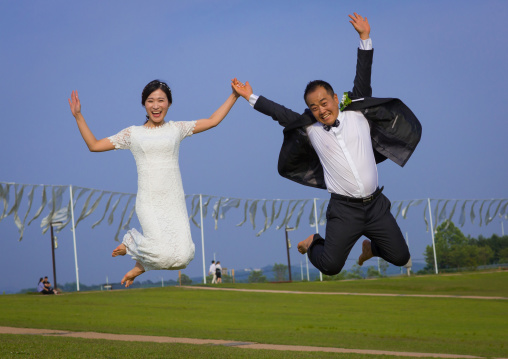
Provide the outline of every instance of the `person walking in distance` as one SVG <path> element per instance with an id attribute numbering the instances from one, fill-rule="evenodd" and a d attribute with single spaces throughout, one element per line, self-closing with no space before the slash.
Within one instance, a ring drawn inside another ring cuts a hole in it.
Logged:
<path id="1" fill-rule="evenodd" d="M 213 275 L 211 284 L 215 284 L 217 283 L 216 268 L 215 260 L 212 260 L 212 262 L 209 268 L 209 275 Z"/>
<path id="2" fill-rule="evenodd" d="M 217 283 L 222 283 L 222 268 L 220 262 L 221 261 L 217 261 L 216 266 L 216 273 Z"/>

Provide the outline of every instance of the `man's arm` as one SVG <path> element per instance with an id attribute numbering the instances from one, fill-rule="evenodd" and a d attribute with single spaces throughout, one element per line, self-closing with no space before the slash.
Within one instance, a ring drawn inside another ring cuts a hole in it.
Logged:
<path id="1" fill-rule="evenodd" d="M 361 46 L 358 50 L 356 72 L 353 90 L 349 93 L 350 97 L 372 97 L 371 78 L 371 73 L 373 54 L 372 45 L 371 42 L 364 41 L 370 39 L 370 31 L 371 29 L 367 19 L 356 13 L 348 16 L 352 19 L 350 22 L 358 33 L 362 41 Z M 364 49 L 366 45 L 368 49 Z"/>
<path id="2" fill-rule="evenodd" d="M 373 50 L 364 50 L 358 49 L 357 57 L 356 74 L 354 80 L 354 85 L 352 91 L 350 91 L 349 95 L 352 99 L 357 98 L 368 97 L 372 97 L 371 76 L 373 57 Z"/>
<path id="3" fill-rule="evenodd" d="M 232 79 L 232 86 L 236 93 L 246 99 L 256 110 L 272 118 L 285 128 L 291 128 L 303 126 L 303 125 L 312 123 L 312 117 L 309 118 L 306 113 L 300 114 L 261 96 L 254 95 L 252 88 L 248 81 L 244 84 L 236 79 Z"/>
<path id="4" fill-rule="evenodd" d="M 302 114 L 297 113 L 263 97 L 254 95 L 252 88 L 248 82 L 244 84 L 236 79 L 232 79 L 232 87 L 238 94 L 246 99 L 255 109 L 264 114 L 270 116 L 282 126 L 288 129 L 299 127 L 313 123 L 316 120 L 306 111 Z M 372 91 L 370 84 L 371 80 L 371 71 L 373 50 L 358 50 L 357 67 L 353 90 L 349 95 L 355 97 L 371 97 Z M 369 40 L 368 46 L 372 46 L 370 42 L 370 25 L 367 19 L 356 13 L 348 16 L 351 18 L 350 22 L 358 33 L 362 41 Z"/>

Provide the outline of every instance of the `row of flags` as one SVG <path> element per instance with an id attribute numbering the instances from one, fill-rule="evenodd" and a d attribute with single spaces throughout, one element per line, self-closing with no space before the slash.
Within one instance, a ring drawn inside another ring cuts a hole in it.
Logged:
<path id="1" fill-rule="evenodd" d="M 0 182 L 0 222 L 7 217 L 12 216 L 20 234 L 19 241 L 23 238 L 24 228 L 45 214 L 40 223 L 42 233 L 46 233 L 51 223 L 54 223 L 54 229 L 58 232 L 70 224 L 74 213 L 74 228 L 78 226 L 80 222 L 93 214 L 96 218 L 92 225 L 92 229 L 105 222 L 118 225 L 115 240 L 119 240 L 120 231 L 128 229 L 135 212 L 135 194 L 72 186 L 50 185 L 40 185 Z M 258 237 L 271 227 L 278 229 L 289 227 L 298 228 L 304 214 L 308 213 L 308 224 L 312 227 L 326 224 L 326 211 L 329 200 L 317 198 L 305 199 L 245 199 L 203 194 L 185 195 L 190 222 L 200 229 L 200 216 L 206 217 L 210 211 L 217 230 L 219 219 L 225 220 L 227 212 L 238 211 L 243 219 L 235 225 L 240 226 L 250 222 Z M 497 216 L 508 218 L 508 198 L 493 199 L 425 199 L 391 201 L 391 210 L 395 217 L 406 218 L 411 208 L 423 210 L 423 218 L 428 232 L 431 213 L 434 226 L 446 220 L 450 221 L 458 217 L 454 222 L 463 227 L 468 217 L 473 225 L 478 217 L 478 226 L 487 225 Z"/>

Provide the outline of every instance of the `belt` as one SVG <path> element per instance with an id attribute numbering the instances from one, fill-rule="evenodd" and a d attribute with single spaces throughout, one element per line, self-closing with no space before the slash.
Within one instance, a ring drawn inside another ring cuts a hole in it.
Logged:
<path id="1" fill-rule="evenodd" d="M 353 197 L 345 196 L 334 193 L 330 194 L 333 199 L 349 202 L 356 203 L 368 203 L 372 201 L 381 194 L 384 188 L 384 186 L 380 188 L 378 187 L 376 191 L 370 195 L 366 197 Z"/>

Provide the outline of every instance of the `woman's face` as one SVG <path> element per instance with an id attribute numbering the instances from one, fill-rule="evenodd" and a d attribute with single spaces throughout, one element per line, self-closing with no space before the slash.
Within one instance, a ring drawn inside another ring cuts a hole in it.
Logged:
<path id="1" fill-rule="evenodd" d="M 170 106 L 171 106 L 165 93 L 161 89 L 157 89 L 149 95 L 145 102 L 145 108 L 150 121 L 156 124 L 161 123 L 164 119 Z"/>

